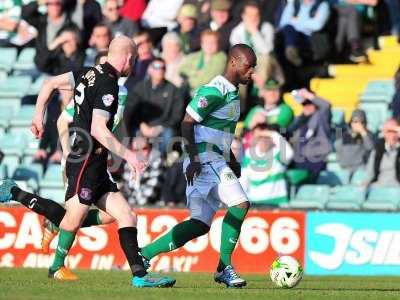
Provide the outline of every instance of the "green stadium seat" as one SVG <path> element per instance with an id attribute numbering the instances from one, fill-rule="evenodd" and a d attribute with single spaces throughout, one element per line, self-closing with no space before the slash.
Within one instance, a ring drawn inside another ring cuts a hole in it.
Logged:
<path id="1" fill-rule="evenodd" d="M 342 170 L 342 169 L 338 162 L 336 161 L 334 162 L 330 162 L 328 159 L 327 168 L 325 168 L 329 171 L 338 171 Z"/>
<path id="2" fill-rule="evenodd" d="M 382 103 L 391 103 L 391 102 L 393 98 L 393 94 L 388 93 L 386 94 L 379 94 L 365 93 L 360 96 L 360 101 L 363 103 L 375 103 L 373 102 Z"/>
<path id="3" fill-rule="evenodd" d="M 299 189 L 295 197 L 291 200 L 289 204 L 291 208 L 314 209 L 324 209 L 327 202 L 329 198 L 330 189 L 328 185 L 302 185 Z"/>
<path id="4" fill-rule="evenodd" d="M 32 84 L 30 87 L 29 92 L 29 94 L 34 95 L 38 94 L 44 82 L 47 77 L 46 75 L 42 75 L 36 79 Z"/>
<path id="5" fill-rule="evenodd" d="M 29 132 L 29 128 L 31 124 L 33 115 L 34 115 L 35 107 L 34 105 L 23 105 L 18 113 L 10 120 L 10 124 L 9 125 L 10 127 L 9 132 L 15 134 L 22 133 L 27 134 L 25 135 L 30 134 Z"/>
<path id="6" fill-rule="evenodd" d="M 26 137 L 24 135 L 20 135 L 10 134 L 8 133 L 1 136 L 0 137 L 0 149 L 7 155 L 13 155 L 22 156 L 23 152 L 27 145 Z"/>
<path id="7" fill-rule="evenodd" d="M 34 62 L 34 58 L 36 54 L 36 52 L 35 48 L 24 48 L 20 53 L 14 65 L 13 69 L 16 70 L 28 70 L 35 69 L 36 67 Z"/>
<path id="8" fill-rule="evenodd" d="M 15 48 L 0 48 L 0 69 L 4 70 L 8 72 L 12 70 L 13 66 L 15 63 L 17 56 L 17 49 Z"/>
<path id="9" fill-rule="evenodd" d="M 336 152 L 333 152 L 329 154 L 327 158 L 328 163 L 336 163 L 337 161 L 337 156 Z"/>
<path id="10" fill-rule="evenodd" d="M 393 211 L 399 209 L 400 199 L 400 187 L 372 187 L 369 192 L 366 200 L 363 204 L 363 209 L 374 210 L 385 210 L 383 211 L 389 210 Z"/>
<path id="11" fill-rule="evenodd" d="M 365 183 L 367 179 L 368 174 L 367 174 L 366 170 L 362 169 L 357 169 L 359 170 L 355 171 L 351 177 L 351 179 L 350 183 L 353 185 L 361 185 Z"/>
<path id="12" fill-rule="evenodd" d="M 12 115 L 14 115 L 20 110 L 21 104 L 21 99 L 19 98 L 7 98 L 1 99 L 0 97 L 0 110 L 1 110 L 5 109 L 3 108 L 10 109 L 12 113 Z"/>
<path id="13" fill-rule="evenodd" d="M 364 91 L 364 93 L 375 94 L 381 94 L 390 93 L 393 95 L 395 92 L 395 88 L 394 81 L 392 80 L 376 80 L 368 82 L 368 83 Z"/>
<path id="14" fill-rule="evenodd" d="M 64 204 L 65 196 L 65 192 L 64 188 L 41 188 L 39 194 L 42 197 L 46 199 L 49 199 L 58 203 L 63 204 Z"/>
<path id="15" fill-rule="evenodd" d="M 12 178 L 15 180 L 21 180 L 28 181 L 29 179 L 33 179 L 39 182 L 39 181 L 43 175 L 43 169 L 42 165 L 37 163 L 32 163 L 34 164 L 26 165 L 22 165 L 18 166 L 16 170 L 14 172 Z"/>
<path id="16" fill-rule="evenodd" d="M 362 187 L 351 186 L 346 184 L 345 186 L 339 186 L 332 189 L 331 192 L 328 203 L 326 205 L 326 209 L 337 210 L 359 210 L 361 206 L 365 199 L 366 193 L 366 189 Z"/>
<path id="17" fill-rule="evenodd" d="M 0 130 L 2 130 L 2 132 L 6 132 L 4 131 L 8 128 L 10 121 L 10 120 L 13 116 L 13 109 L 5 106 L 6 107 L 1 107 L 0 112 Z"/>
<path id="18" fill-rule="evenodd" d="M 386 103 L 360 103 L 360 108 L 364 110 L 367 116 L 367 120 L 368 124 L 367 125 L 368 129 L 372 131 L 373 132 L 377 132 L 388 118 L 391 117 L 391 113 L 388 108 L 388 104 Z"/>
<path id="19" fill-rule="evenodd" d="M 1 164 L 0 165 L 0 180 L 3 179 L 7 178 L 8 177 L 7 166 L 3 163 Z"/>
<path id="20" fill-rule="evenodd" d="M 333 108 L 331 111 L 332 115 L 331 122 L 333 126 L 333 127 L 338 126 L 342 126 L 345 122 L 345 114 L 344 110 L 337 108 Z"/>
<path id="21" fill-rule="evenodd" d="M 29 90 L 32 80 L 30 76 L 10 76 L 5 80 L 1 82 L 0 87 L 0 98 L 6 98 L 19 99 L 26 95 Z"/>
<path id="22" fill-rule="evenodd" d="M 7 174 L 8 175 L 13 174 L 14 170 L 20 165 L 20 158 L 18 155 L 8 154 L 3 158 L 2 165 L 6 166 Z"/>
<path id="23" fill-rule="evenodd" d="M 319 175 L 317 180 L 317 184 L 333 186 L 341 185 L 345 185 L 349 183 L 350 177 L 350 172 L 346 170 L 340 169 L 341 170 L 329 171 L 331 170 L 322 171 Z"/>
<path id="24" fill-rule="evenodd" d="M 63 182 L 61 165 L 55 164 L 50 164 L 47 169 L 45 174 L 43 178 L 39 184 L 40 185 L 40 189 L 44 188 L 48 188 L 53 189 L 61 188 L 64 186 Z"/>

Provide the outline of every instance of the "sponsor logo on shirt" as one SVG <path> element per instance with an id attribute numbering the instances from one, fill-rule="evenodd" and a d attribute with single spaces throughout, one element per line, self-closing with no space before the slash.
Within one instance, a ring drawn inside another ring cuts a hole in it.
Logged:
<path id="1" fill-rule="evenodd" d="M 207 107 L 208 106 L 208 102 L 206 98 L 204 97 L 200 97 L 198 103 L 198 108 L 202 108 L 203 109 Z"/>

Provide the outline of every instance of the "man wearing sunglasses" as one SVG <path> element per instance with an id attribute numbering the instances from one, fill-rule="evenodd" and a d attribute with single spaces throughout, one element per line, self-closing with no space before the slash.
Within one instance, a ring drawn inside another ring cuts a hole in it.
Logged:
<path id="1" fill-rule="evenodd" d="M 165 79 L 166 64 L 162 58 L 156 58 L 150 64 L 148 70 L 149 77 L 138 83 L 128 94 L 128 98 L 126 112 L 124 116 L 124 120 L 139 120 L 139 124 L 130 124 L 128 128 L 136 127 L 144 137 L 150 138 L 159 142 L 161 152 L 165 153 L 167 149 L 168 143 L 175 134 L 178 128 L 179 123 L 183 116 L 183 100 L 179 89 Z"/>

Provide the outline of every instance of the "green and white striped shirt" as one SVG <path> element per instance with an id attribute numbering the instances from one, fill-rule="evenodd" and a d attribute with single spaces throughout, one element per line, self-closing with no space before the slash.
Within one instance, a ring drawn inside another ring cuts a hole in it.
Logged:
<path id="1" fill-rule="evenodd" d="M 224 77 L 220 75 L 214 78 L 210 83 L 199 88 L 195 93 L 194 97 L 186 108 L 186 112 L 199 123 L 194 126 L 195 141 L 200 155 L 201 160 L 207 159 L 207 154 L 216 154 L 229 153 L 235 130 L 240 114 L 240 101 L 238 89 Z"/>

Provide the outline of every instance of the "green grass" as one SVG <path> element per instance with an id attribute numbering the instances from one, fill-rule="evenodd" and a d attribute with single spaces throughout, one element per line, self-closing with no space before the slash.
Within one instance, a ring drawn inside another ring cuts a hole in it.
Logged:
<path id="1" fill-rule="evenodd" d="M 296 289 L 286 290 L 274 287 L 267 276 L 251 275 L 244 276 L 248 282 L 248 287 L 239 290 L 227 289 L 213 282 L 211 274 L 184 273 L 172 274 L 177 280 L 176 287 L 168 289 L 136 289 L 129 286 L 129 273 L 117 271 L 77 271 L 81 279 L 77 282 L 56 282 L 46 278 L 47 271 L 43 269 L 14 269 L 0 268 L 0 299 L 15 300 L 40 299 L 73 300 L 77 299 L 92 300 L 117 300 L 158 299 L 188 300 L 217 299 L 241 300 L 254 299 L 266 300 L 273 299 L 362 299 L 400 299 L 400 277 L 305 277 Z"/>

